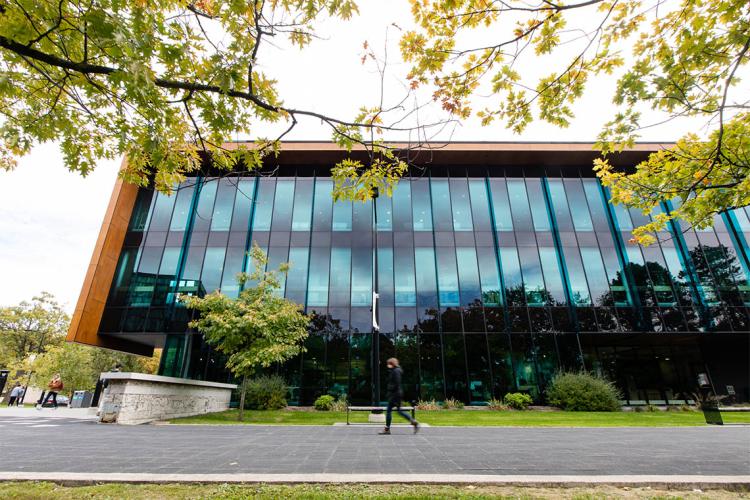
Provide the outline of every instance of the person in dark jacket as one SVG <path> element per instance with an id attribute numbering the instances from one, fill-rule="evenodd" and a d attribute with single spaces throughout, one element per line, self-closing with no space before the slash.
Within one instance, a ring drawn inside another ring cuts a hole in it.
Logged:
<path id="1" fill-rule="evenodd" d="M 389 370 L 389 374 L 387 387 L 388 403 L 386 415 L 386 427 L 378 434 L 385 435 L 389 435 L 392 418 L 392 414 L 393 408 L 396 408 L 397 413 L 410 422 L 414 429 L 414 433 L 418 432 L 419 426 L 418 422 L 410 417 L 410 415 L 401 409 L 401 403 L 403 396 L 402 383 L 401 385 L 403 371 L 399 365 L 399 361 L 395 358 L 389 358 L 386 363 Z"/>

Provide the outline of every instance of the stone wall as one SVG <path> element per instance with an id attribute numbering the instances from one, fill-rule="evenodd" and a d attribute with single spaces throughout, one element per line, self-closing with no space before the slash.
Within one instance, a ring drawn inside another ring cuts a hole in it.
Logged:
<path id="1" fill-rule="evenodd" d="M 121 424 L 130 425 L 223 411 L 228 409 L 232 391 L 238 386 L 231 384 L 224 384 L 169 377 L 132 373 L 104 373 L 101 377 L 109 381 L 104 393 L 100 418 L 102 422 L 115 422 Z"/>

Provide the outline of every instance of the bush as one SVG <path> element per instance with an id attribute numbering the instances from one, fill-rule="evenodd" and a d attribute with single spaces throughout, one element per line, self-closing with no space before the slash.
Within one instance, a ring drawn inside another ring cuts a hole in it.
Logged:
<path id="1" fill-rule="evenodd" d="M 333 396 L 327 395 L 322 395 L 315 400 L 314 404 L 314 408 L 319 411 L 330 411 L 334 404 L 335 400 Z"/>
<path id="2" fill-rule="evenodd" d="M 559 373 L 553 379 L 546 392 L 549 403 L 564 410 L 573 411 L 619 411 L 621 395 L 615 385 L 603 378 L 584 372 L 580 373 Z"/>
<path id="3" fill-rule="evenodd" d="M 443 408 L 448 409 L 446 410 L 457 409 L 461 409 L 464 407 L 464 403 L 454 398 L 449 398 L 443 401 Z"/>
<path id="4" fill-rule="evenodd" d="M 245 401 L 245 409 L 271 410 L 280 409 L 287 406 L 286 396 L 288 388 L 283 378 L 276 375 L 270 376 L 261 376 L 248 380 L 247 385 Z"/>
<path id="5" fill-rule="evenodd" d="M 514 409 L 519 410 L 526 410 L 533 401 L 532 397 L 528 394 L 524 393 L 506 393 L 503 399 L 503 403 L 507 406 Z"/>
<path id="6" fill-rule="evenodd" d="M 441 406 L 433 399 L 431 400 L 419 400 L 416 405 L 416 409 L 423 411 L 431 411 L 440 410 Z"/>
<path id="7" fill-rule="evenodd" d="M 348 402 L 346 396 L 346 395 L 341 394 L 336 401 L 331 404 L 331 411 L 343 412 L 347 411 Z"/>
<path id="8" fill-rule="evenodd" d="M 500 400 L 493 398 L 489 400 L 487 405 L 489 410 L 496 410 L 500 411 L 509 409 L 510 408 L 506 405 Z"/>

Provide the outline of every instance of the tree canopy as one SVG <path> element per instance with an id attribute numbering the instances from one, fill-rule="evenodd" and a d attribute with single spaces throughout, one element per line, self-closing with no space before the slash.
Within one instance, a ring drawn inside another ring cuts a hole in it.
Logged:
<path id="1" fill-rule="evenodd" d="M 204 297 L 194 296 L 183 297 L 187 306 L 199 312 L 199 317 L 191 322 L 190 326 L 203 334 L 205 341 L 227 356 L 227 368 L 243 379 L 240 400 L 240 420 L 242 416 L 247 377 L 259 370 L 287 360 L 305 351 L 302 343 L 308 335 L 309 318 L 301 311 L 299 305 L 283 297 L 278 293 L 280 285 L 278 274 L 289 269 L 289 264 L 282 264 L 278 270 L 265 270 L 268 262 L 264 252 L 255 244 L 250 253 L 255 270 L 250 274 L 240 272 L 237 277 L 241 290 L 237 298 L 232 298 L 217 291 Z"/>
<path id="2" fill-rule="evenodd" d="M 43 292 L 38 296 L 34 297 L 31 302 L 23 301 L 14 306 L 0 308 L 0 366 L 12 366 L 22 362 L 31 354 L 42 354 L 50 348 L 61 344 L 68 327 L 69 318 L 61 306 L 49 292 Z"/>
<path id="3" fill-rule="evenodd" d="M 228 2 L 209 0 L 97 0 L 86 2 L 71 0 L 19 0 L 0 4 L 0 166 L 12 169 L 18 156 L 28 153 L 35 144 L 58 140 L 67 168 L 87 175 L 99 160 L 126 156 L 128 161 L 122 177 L 141 186 L 153 182 L 158 189 L 167 191 L 187 173 L 201 168 L 202 154 L 210 155 L 213 165 L 229 170 L 238 167 L 257 168 L 266 154 L 277 152 L 278 141 L 304 117 L 322 121 L 331 130 L 334 140 L 350 148 L 353 142 L 369 143 L 382 155 L 394 159 L 390 151 L 371 140 L 382 131 L 399 129 L 383 122 L 388 110 L 381 105 L 362 107 L 354 118 L 346 119 L 285 105 L 274 78 L 261 70 L 264 40 L 285 38 L 291 45 L 304 48 L 316 37 L 315 25 L 322 17 L 346 20 L 358 12 L 353 0 L 239 0 Z M 255 134 L 260 123 L 287 122 L 288 128 L 276 138 L 259 139 L 252 145 L 225 145 L 232 136 Z M 379 172 L 400 167 L 400 161 L 380 163 Z"/>
<path id="4" fill-rule="evenodd" d="M 561 127 L 568 126 L 575 114 L 575 104 L 605 75 L 615 75 L 617 80 L 612 101 L 616 109 L 597 139 L 604 154 L 632 145 L 643 129 L 655 125 L 649 114 L 664 122 L 680 117 L 700 117 L 711 132 L 704 138 L 693 132 L 679 139 L 674 147 L 653 154 L 633 172 L 616 171 L 605 159 L 596 162 L 597 172 L 604 185 L 611 188 L 612 200 L 650 212 L 662 202 L 677 198 L 682 203 L 635 231 L 637 241 L 647 244 L 653 241 L 652 231 L 663 229 L 671 218 L 680 217 L 699 229 L 711 225 L 716 213 L 750 204 L 750 123 L 748 86 L 739 79 L 750 60 L 750 4 L 744 0 L 584 0 L 569 2 L 543 0 L 529 2 L 510 0 L 410 0 L 417 28 L 406 33 L 401 40 L 402 56 L 413 65 L 408 77 L 413 87 L 426 85 L 433 89 L 435 99 L 447 110 L 462 117 L 477 115 L 485 126 L 498 122 L 520 134 L 535 119 Z M 530 70 L 535 59 L 542 74 Z M 478 102 L 478 95 L 488 95 L 487 103 Z"/>

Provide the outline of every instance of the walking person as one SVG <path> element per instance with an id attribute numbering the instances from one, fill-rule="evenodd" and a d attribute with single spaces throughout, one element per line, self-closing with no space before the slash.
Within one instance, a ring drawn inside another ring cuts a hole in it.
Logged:
<path id="1" fill-rule="evenodd" d="M 408 414 L 401 409 L 401 404 L 403 396 L 402 381 L 402 377 L 403 371 L 399 365 L 398 359 L 394 358 L 389 358 L 386 363 L 389 370 L 387 389 L 388 404 L 386 415 L 386 424 L 384 430 L 378 433 L 382 435 L 389 435 L 392 418 L 392 412 L 395 407 L 398 414 L 410 422 L 416 434 L 419 429 L 419 423 Z"/>
<path id="2" fill-rule="evenodd" d="M 39 411 L 50 398 L 51 397 L 55 409 L 59 408 L 58 407 L 57 398 L 58 393 L 63 389 L 64 385 L 61 378 L 59 374 L 55 374 L 48 384 L 48 388 L 49 390 L 41 403 L 37 408 Z"/>
<path id="3" fill-rule="evenodd" d="M 13 388 L 10 393 L 9 400 L 7 406 L 10 407 L 14 405 L 17 406 L 19 405 L 19 401 L 23 394 L 24 390 L 19 381 Z"/>

